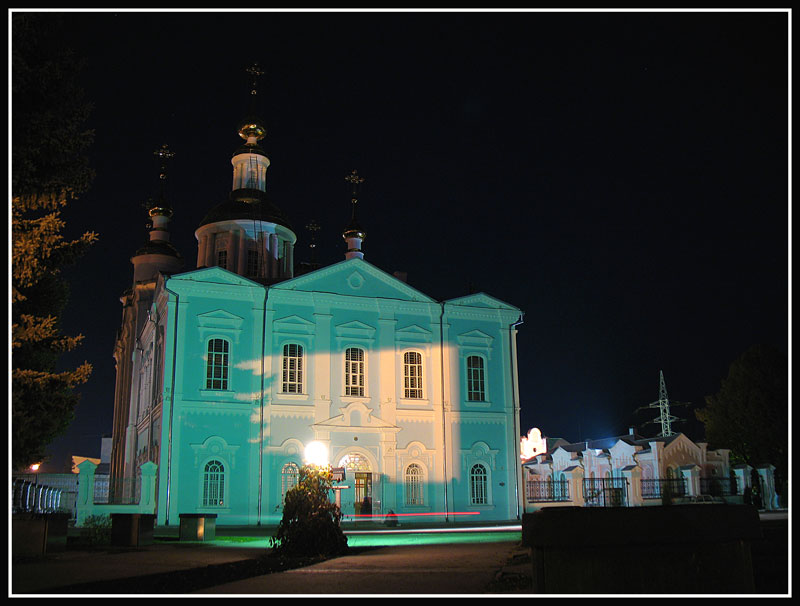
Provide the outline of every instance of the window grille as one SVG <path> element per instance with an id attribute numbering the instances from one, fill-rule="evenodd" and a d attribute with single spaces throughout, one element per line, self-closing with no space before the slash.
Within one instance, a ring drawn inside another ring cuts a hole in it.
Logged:
<path id="1" fill-rule="evenodd" d="M 469 401 L 485 401 L 484 359 L 479 356 L 469 356 L 467 359 L 467 389 Z"/>
<path id="2" fill-rule="evenodd" d="M 302 345 L 297 344 L 285 344 L 283 350 L 282 387 L 283 393 L 303 393 L 303 358 L 304 354 Z"/>
<path id="3" fill-rule="evenodd" d="M 423 469 L 417 464 L 411 464 L 406 468 L 405 479 L 405 483 L 406 505 L 423 505 Z"/>
<path id="4" fill-rule="evenodd" d="M 208 344 L 206 374 L 206 389 L 223 390 L 228 389 L 229 345 L 225 339 L 211 339 Z"/>
<path id="5" fill-rule="evenodd" d="M 347 348 L 345 358 L 345 396 L 364 396 L 365 392 L 364 386 L 365 380 L 364 351 L 359 348 Z"/>
<path id="6" fill-rule="evenodd" d="M 217 264 L 220 268 L 227 269 L 227 250 L 221 250 L 217 252 Z"/>
<path id="7" fill-rule="evenodd" d="M 203 506 L 208 507 L 221 507 L 224 503 L 224 467 L 222 463 L 216 460 L 212 460 L 207 463 L 204 469 L 203 496 Z"/>
<path id="8" fill-rule="evenodd" d="M 487 472 L 485 467 L 481 464 L 474 464 L 470 471 L 470 503 L 473 505 L 481 505 L 488 504 L 487 481 Z"/>
<path id="9" fill-rule="evenodd" d="M 294 463 L 287 463 L 282 467 L 281 475 L 282 499 L 285 498 L 288 491 L 297 486 L 299 478 L 299 467 Z"/>
<path id="10" fill-rule="evenodd" d="M 406 352 L 404 355 L 404 397 L 407 398 L 421 399 L 423 397 L 422 384 L 422 357 L 420 353 L 416 352 Z"/>
<path id="11" fill-rule="evenodd" d="M 257 277 L 258 275 L 259 254 L 257 250 L 247 250 L 246 275 L 249 277 Z"/>

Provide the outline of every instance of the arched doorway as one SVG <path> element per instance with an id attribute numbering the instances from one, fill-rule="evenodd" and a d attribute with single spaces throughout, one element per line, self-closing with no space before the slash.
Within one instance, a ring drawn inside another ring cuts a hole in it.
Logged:
<path id="1" fill-rule="evenodd" d="M 353 478 L 354 491 L 346 491 L 350 494 L 343 494 L 341 506 L 343 515 L 354 514 L 358 516 L 373 515 L 373 483 L 372 472 L 369 462 L 366 457 L 358 453 L 348 453 L 340 459 L 338 466 L 346 469 L 347 478 Z"/>

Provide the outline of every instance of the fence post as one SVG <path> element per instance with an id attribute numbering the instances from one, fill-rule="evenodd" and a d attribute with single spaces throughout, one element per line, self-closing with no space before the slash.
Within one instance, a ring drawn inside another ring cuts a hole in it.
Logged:
<path id="1" fill-rule="evenodd" d="M 743 463 L 742 465 L 736 465 L 733 469 L 737 482 L 737 494 L 742 497 L 743 502 L 746 494 L 750 494 L 748 488 L 752 488 L 751 483 L 751 475 L 752 467 Z"/>
<path id="2" fill-rule="evenodd" d="M 699 480 L 700 476 L 700 469 L 698 465 L 692 464 L 680 468 L 681 473 L 687 484 L 687 496 L 692 497 L 698 496 L 700 492 Z"/>
<path id="3" fill-rule="evenodd" d="M 158 467 L 153 461 L 148 461 L 142 465 L 140 469 L 141 473 L 141 482 L 139 506 L 139 510 L 144 513 L 153 513 L 155 506 L 155 483 L 157 468 Z"/>
<path id="4" fill-rule="evenodd" d="M 570 498 L 574 506 L 583 507 L 585 504 L 583 496 L 583 489 L 584 469 L 579 465 L 564 471 L 565 474 L 568 478 L 570 494 Z"/>
<path id="5" fill-rule="evenodd" d="M 775 467 L 769 463 L 768 465 L 758 466 L 756 469 L 761 481 L 761 488 L 763 492 L 762 497 L 762 507 L 767 510 L 771 510 L 777 508 L 775 502 L 776 497 L 774 477 L 774 473 Z"/>
<path id="6" fill-rule="evenodd" d="M 81 526 L 86 518 L 92 514 L 93 507 L 94 487 L 94 478 L 97 464 L 87 459 L 77 466 L 79 471 L 78 486 L 78 495 L 76 503 L 76 526 Z"/>
<path id="7" fill-rule="evenodd" d="M 621 469 L 622 476 L 626 479 L 628 485 L 627 498 L 628 506 L 642 506 L 644 503 L 642 495 L 641 482 L 641 468 L 637 465 L 632 465 Z"/>

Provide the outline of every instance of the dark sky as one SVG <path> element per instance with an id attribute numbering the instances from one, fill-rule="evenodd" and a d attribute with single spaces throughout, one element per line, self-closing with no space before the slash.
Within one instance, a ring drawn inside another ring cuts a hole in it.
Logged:
<path id="1" fill-rule="evenodd" d="M 245 68 L 257 60 L 265 70 L 258 101 L 269 134 L 261 143 L 271 161 L 267 191 L 296 227 L 298 260 L 308 260 L 309 220 L 320 223 L 318 259 L 327 265 L 345 258 L 341 232 L 349 218 L 349 189 L 343 178 L 354 168 L 364 177 L 358 215 L 366 232 L 365 259 L 384 270 L 407 272 L 410 284 L 440 301 L 481 290 L 525 311 L 518 338 L 522 432 L 538 426 L 545 435 L 575 440 L 615 435 L 657 415 L 633 412 L 658 398 L 659 370 L 664 370 L 670 399 L 699 405 L 718 388 L 731 362 L 752 345 L 765 342 L 788 352 L 788 20 L 786 12 L 501 12 L 101 13 L 66 14 L 70 44 L 88 59 L 83 85 L 94 107 L 89 125 L 96 130 L 90 158 L 97 175 L 90 191 L 65 212 L 69 236 L 94 229 L 101 240 L 68 275 L 74 292 L 64 320 L 65 332 L 85 334 L 85 344 L 64 363 L 91 362 L 95 368 L 69 432 L 51 446 L 54 468 L 73 454 L 99 456 L 101 434 L 111 432 L 115 373 L 112 351 L 121 316 L 120 294 L 132 284 L 131 254 L 146 240 L 144 203 L 158 192 L 154 151 L 165 143 L 176 153 L 169 175 L 173 241 L 193 270 L 197 251 L 194 232 L 207 210 L 226 199 L 232 185 L 231 154 L 241 143 L 235 131 L 249 100 Z M 703 434 L 695 421 L 683 427 L 696 440 Z M 675 408 L 677 415 L 694 419 L 692 408 Z M 660 428 L 650 424 L 642 433 L 654 436 Z"/>

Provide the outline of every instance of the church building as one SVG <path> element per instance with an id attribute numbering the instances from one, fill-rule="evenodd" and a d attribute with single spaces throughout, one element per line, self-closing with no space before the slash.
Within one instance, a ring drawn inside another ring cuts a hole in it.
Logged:
<path id="1" fill-rule="evenodd" d="M 164 193 L 151 205 L 149 242 L 133 255 L 133 285 L 122 297 L 123 316 L 115 347 L 116 382 L 111 469 L 112 500 L 134 499 L 142 464 L 157 465 L 154 500 L 157 525 L 178 525 L 180 514 L 215 513 L 219 525 L 278 524 L 284 495 L 296 482 L 310 445 L 321 449 L 328 465 L 346 470 L 338 495 L 345 521 L 388 514 L 414 516 L 415 522 L 483 522 L 519 519 L 523 504 L 516 343 L 516 333 L 523 316 L 519 309 L 482 292 L 439 302 L 365 260 L 361 245 L 366 236 L 355 215 L 359 177 L 355 171 L 346 178 L 353 184 L 352 217 L 343 234 L 342 261 L 300 273 L 294 252 L 297 237 L 287 217 L 267 196 L 267 172 L 270 162 L 259 143 L 266 133 L 262 120 L 248 116 L 238 131 L 244 142 L 232 155 L 232 190 L 227 200 L 209 209 L 195 232 L 198 246 L 195 267 L 185 268 L 183 258 L 169 241 L 169 224 L 173 210 Z M 172 154 L 165 148 L 157 152 L 165 161 Z"/>

